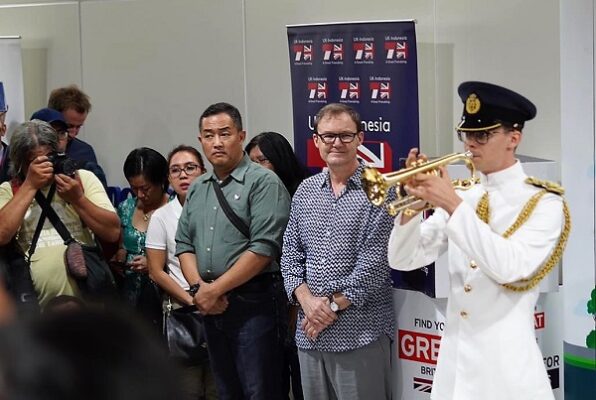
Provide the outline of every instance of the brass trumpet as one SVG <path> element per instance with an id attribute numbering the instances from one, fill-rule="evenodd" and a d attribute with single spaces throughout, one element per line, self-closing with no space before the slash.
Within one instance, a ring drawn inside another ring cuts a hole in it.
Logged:
<path id="1" fill-rule="evenodd" d="M 403 210 L 406 215 L 411 216 L 421 211 L 434 207 L 428 203 L 422 208 L 411 209 L 410 206 L 422 200 L 412 195 L 402 195 L 402 185 L 409 179 L 419 173 L 433 174 L 438 176 L 440 174 L 439 167 L 463 160 L 471 174 L 471 177 L 467 179 L 458 179 L 452 180 L 452 184 L 455 189 L 467 190 L 480 181 L 475 174 L 475 168 L 472 161 L 472 153 L 468 151 L 463 153 L 453 153 L 433 160 L 427 161 L 420 160 L 415 162 L 411 166 L 397 171 L 381 174 L 377 169 L 370 167 L 366 167 L 362 175 L 362 184 L 365 192 L 370 202 L 374 205 L 379 207 L 385 204 L 388 212 L 393 217 Z M 391 202 L 387 203 L 387 197 L 389 190 L 392 186 L 396 186 L 396 200 Z"/>

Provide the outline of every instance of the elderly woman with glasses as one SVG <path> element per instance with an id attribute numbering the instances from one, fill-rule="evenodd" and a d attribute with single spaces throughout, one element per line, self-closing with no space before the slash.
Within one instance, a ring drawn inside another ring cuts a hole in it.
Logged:
<path id="1" fill-rule="evenodd" d="M 58 151 L 58 134 L 48 123 L 38 120 L 32 120 L 17 127 L 12 136 L 10 146 L 10 169 L 11 181 L 2 183 L 0 189 L 0 246 L 15 240 L 23 255 L 27 255 L 30 250 L 30 245 L 41 215 L 41 208 L 34 197 L 39 190 L 45 196 L 55 191 L 50 204 L 75 239 L 87 245 L 94 245 L 94 236 L 107 242 L 117 242 L 120 231 L 118 218 L 110 201 L 102 185 L 92 173 L 84 170 L 76 170 L 72 176 L 55 172 L 53 163 L 49 157 Z M 41 305 L 45 305 L 53 297 L 64 294 L 79 296 L 80 292 L 74 280 L 67 272 L 64 262 L 64 246 L 62 238 L 47 218 L 42 227 L 34 254 L 30 258 L 31 277 Z"/>

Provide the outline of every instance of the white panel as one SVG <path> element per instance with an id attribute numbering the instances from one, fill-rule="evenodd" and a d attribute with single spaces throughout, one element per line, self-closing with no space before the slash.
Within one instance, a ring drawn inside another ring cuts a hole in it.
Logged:
<path id="1" fill-rule="evenodd" d="M 226 101 L 236 105 L 244 116 L 243 29 L 242 4 L 236 0 L 211 1 L 181 0 L 166 1 L 141 0 L 135 1 L 90 1 L 81 3 L 84 90 L 91 96 L 93 107 L 81 137 L 93 145 L 110 184 L 124 185 L 122 166 L 127 154 L 136 147 L 149 146 L 165 154 L 177 144 L 184 143 L 198 146 L 198 117 L 207 106 L 215 102 Z"/>
<path id="2" fill-rule="evenodd" d="M 53 88 L 74 83 L 80 84 L 81 71 L 78 9 L 78 5 L 72 1 L 67 3 L 53 4 L 37 6 L 20 6 L 16 7 L 2 6 L 0 10 L 0 36 L 18 35 L 22 37 L 21 41 L 23 61 L 25 103 L 25 120 L 35 111 L 46 106 L 49 92 Z"/>
<path id="3" fill-rule="evenodd" d="M 563 261 L 563 270 L 565 313 L 565 342 L 586 348 L 586 337 L 594 328 L 594 317 L 587 312 L 587 304 L 595 284 L 595 191 L 595 166 L 596 142 L 595 131 L 596 105 L 594 101 L 596 76 L 594 61 L 595 50 L 594 29 L 595 25 L 594 16 L 596 12 L 593 0 L 579 0 L 572 2 L 561 2 L 561 42 L 566 44 L 562 47 L 561 72 L 561 85 L 562 155 L 563 159 L 562 172 L 562 179 L 570 207 L 573 225 Z"/>

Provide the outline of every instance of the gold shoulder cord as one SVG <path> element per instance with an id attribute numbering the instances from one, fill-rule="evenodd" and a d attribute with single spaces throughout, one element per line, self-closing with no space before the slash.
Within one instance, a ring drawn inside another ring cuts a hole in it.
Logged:
<path id="1" fill-rule="evenodd" d="M 548 259 L 532 277 L 509 284 L 502 284 L 502 286 L 510 290 L 520 292 L 529 290 L 536 286 L 554 267 L 560 259 L 564 251 L 571 227 L 571 221 L 569 209 L 567 204 L 563 199 L 564 226 L 555 248 Z M 534 194 L 525 205 L 515 221 L 502 236 L 507 239 L 526 222 L 536 207 L 538 202 L 542 196 L 549 192 L 561 195 L 564 193 L 563 188 L 553 182 L 543 181 L 530 177 L 525 182 L 544 189 Z M 476 213 L 479 218 L 486 223 L 488 223 L 490 213 L 488 199 L 488 193 L 485 193 L 480 200 L 476 209 Z"/>

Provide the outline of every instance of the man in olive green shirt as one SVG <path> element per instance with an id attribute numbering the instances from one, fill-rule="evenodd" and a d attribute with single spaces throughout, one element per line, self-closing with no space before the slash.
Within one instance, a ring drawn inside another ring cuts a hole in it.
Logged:
<path id="1" fill-rule="evenodd" d="M 243 151 L 243 143 L 246 136 L 238 110 L 228 103 L 218 103 L 208 107 L 199 119 L 200 140 L 204 152 L 214 171 L 198 178 L 189 189 L 176 234 L 176 250 L 184 275 L 196 292 L 194 302 L 203 315 L 211 362 L 220 399 L 232 399 L 243 398 L 276 400 L 282 398 L 281 387 L 282 356 L 284 332 L 280 332 L 284 301 L 283 285 L 277 261 L 280 255 L 282 238 L 289 215 L 290 197 L 284 186 L 275 173 L 253 163 Z M 249 228 L 248 238 L 226 216 L 216 196 L 215 185 L 220 187 L 231 209 Z"/>

